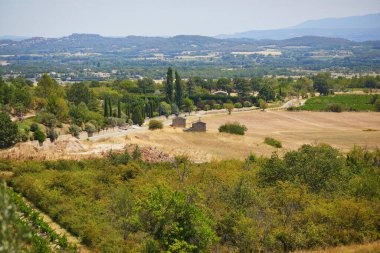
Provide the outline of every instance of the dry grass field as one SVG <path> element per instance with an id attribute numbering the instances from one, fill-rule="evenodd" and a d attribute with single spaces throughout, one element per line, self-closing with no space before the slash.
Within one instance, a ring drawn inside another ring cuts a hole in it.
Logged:
<path id="1" fill-rule="evenodd" d="M 318 250 L 312 251 L 298 251 L 295 253 L 376 253 L 380 252 L 380 242 L 376 240 L 376 242 L 365 244 L 357 245 L 343 246 Z"/>
<path id="2" fill-rule="evenodd" d="M 269 156 L 276 150 L 280 155 L 290 150 L 298 149 L 302 144 L 328 143 L 344 152 L 349 151 L 354 145 L 358 145 L 373 149 L 380 146 L 380 113 L 372 112 L 345 112 L 341 113 L 319 112 L 306 112 L 268 111 L 264 112 L 256 110 L 244 112 L 233 112 L 231 116 L 225 113 L 201 115 L 203 121 L 207 123 L 207 133 L 184 132 L 181 128 L 174 129 L 168 126 L 167 120 L 164 129 L 152 131 L 145 129 L 137 130 L 126 135 L 92 141 L 84 139 L 78 140 L 69 136 L 62 136 L 53 145 L 48 142 L 41 147 L 34 142 L 21 143 L 12 148 L 0 152 L 0 158 L 54 160 L 63 158 L 78 159 L 85 157 L 104 156 L 109 150 L 122 150 L 132 144 L 136 144 L 144 148 L 148 155 L 147 160 L 160 160 L 179 154 L 188 154 L 194 162 L 203 162 L 215 159 L 244 159 L 251 152 L 258 155 Z M 248 130 L 244 136 L 235 135 L 218 132 L 219 126 L 225 123 L 237 121 L 247 126 Z M 271 137 L 282 142 L 282 148 L 277 149 L 264 143 L 265 137 Z M 194 114 L 188 118 L 188 128 L 192 121 L 197 121 L 199 116 Z"/>
<path id="3" fill-rule="evenodd" d="M 354 112 L 334 113 L 318 112 L 252 111 L 220 115 L 210 115 L 201 120 L 207 123 L 207 133 L 194 133 L 184 132 L 180 129 L 174 129 L 167 127 L 163 130 L 139 132 L 122 138 L 127 142 L 147 146 L 152 146 L 170 154 L 187 153 L 196 161 L 208 161 L 214 159 L 244 158 L 251 152 L 261 155 L 268 156 L 277 149 L 263 143 L 265 137 L 272 137 L 282 142 L 283 148 L 276 150 L 280 153 L 299 148 L 302 144 L 327 143 L 345 152 L 349 150 L 355 145 L 365 146 L 370 149 L 375 149 L 380 143 L 380 113 Z M 247 126 L 248 130 L 245 136 L 218 133 L 218 126 L 229 121 L 237 121 Z M 197 120 L 194 116 L 192 120 Z"/>

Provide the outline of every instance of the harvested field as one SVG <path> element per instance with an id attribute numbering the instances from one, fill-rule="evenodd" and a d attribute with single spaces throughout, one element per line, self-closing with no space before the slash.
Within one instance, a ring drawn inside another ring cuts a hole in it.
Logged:
<path id="1" fill-rule="evenodd" d="M 78 140 L 69 136 L 62 136 L 53 144 L 48 141 L 41 147 L 36 143 L 31 142 L 18 144 L 14 147 L 0 152 L 0 158 L 53 160 L 60 159 L 79 159 L 85 157 L 96 157 L 103 156 L 110 150 L 116 151 L 124 149 L 132 144 L 137 144 L 142 148 L 143 158 L 148 161 L 165 161 L 177 154 L 188 154 L 194 162 L 210 161 L 214 159 L 244 159 L 251 151 L 259 155 L 270 156 L 275 150 L 281 154 L 299 148 L 302 144 L 327 143 L 345 152 L 349 151 L 355 144 L 372 149 L 380 146 L 380 113 L 372 112 L 346 112 L 340 113 L 299 111 L 295 112 L 281 111 L 248 111 L 246 112 L 233 112 L 231 116 L 224 113 L 212 115 L 202 115 L 202 121 L 207 122 L 207 133 L 184 132 L 180 127 L 175 129 L 167 126 L 162 130 L 151 131 L 146 129 L 142 129 L 123 135 L 94 141 Z M 248 130 L 244 136 L 240 136 L 218 132 L 219 126 L 229 121 L 237 121 L 247 126 Z M 265 136 L 281 141 L 283 148 L 277 149 L 264 143 Z M 198 114 L 187 117 L 187 123 L 189 127 L 192 121 L 198 120 Z"/>
<path id="2" fill-rule="evenodd" d="M 281 153 L 298 148 L 303 144 L 327 143 L 345 152 L 349 150 L 355 145 L 365 146 L 370 149 L 374 149 L 380 144 L 380 131 L 363 131 L 367 129 L 380 130 L 380 113 L 362 112 L 352 112 L 336 113 L 316 112 L 258 111 L 234 113 L 230 115 L 211 115 L 202 119 L 207 125 L 207 133 L 186 133 L 179 129 L 165 128 L 167 129 L 151 132 L 140 132 L 129 136 L 130 142 L 145 146 L 154 146 L 170 154 L 187 153 L 196 161 L 207 161 L 215 159 L 245 158 L 251 151 L 259 155 L 269 156 L 273 152 L 277 150 Z M 229 121 L 237 121 L 247 126 L 248 130 L 244 136 L 239 136 L 228 134 L 218 133 L 218 127 Z M 265 137 L 272 137 L 282 142 L 283 148 L 277 149 L 264 144 Z"/>

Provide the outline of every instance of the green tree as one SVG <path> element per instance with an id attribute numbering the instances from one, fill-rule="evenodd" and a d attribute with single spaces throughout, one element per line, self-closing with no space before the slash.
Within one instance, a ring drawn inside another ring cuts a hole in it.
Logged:
<path id="1" fill-rule="evenodd" d="M 189 98 L 185 98 L 184 101 L 184 107 L 185 111 L 189 113 L 190 116 L 191 111 L 195 110 L 194 109 L 194 102 Z"/>
<path id="2" fill-rule="evenodd" d="M 244 78 L 234 78 L 233 82 L 234 82 L 235 87 L 239 95 L 240 96 L 244 97 L 248 95 L 251 90 L 251 88 L 248 80 Z"/>
<path id="3" fill-rule="evenodd" d="M 92 124 L 90 123 L 86 123 L 85 126 L 85 131 L 87 132 L 88 136 L 88 137 L 92 137 L 95 131 L 96 131 L 96 127 Z"/>
<path id="4" fill-rule="evenodd" d="M 40 80 L 38 81 L 36 91 L 37 95 L 43 98 L 47 99 L 49 96 L 54 94 L 57 95 L 58 86 L 57 82 L 53 79 L 47 74 L 43 74 Z"/>
<path id="5" fill-rule="evenodd" d="M 175 71 L 175 102 L 179 108 L 181 108 L 183 101 L 183 91 L 182 86 L 181 79 L 177 71 Z"/>
<path id="6" fill-rule="evenodd" d="M 191 191 L 187 193 L 180 191 L 173 192 L 163 187 L 159 187 L 155 189 L 143 203 L 139 217 L 145 231 L 153 235 L 153 237 L 159 244 L 161 249 L 166 252 L 208 252 L 213 245 L 217 240 L 216 232 L 213 228 L 213 221 L 200 206 L 197 201 L 199 197 L 195 191 Z"/>
<path id="7" fill-rule="evenodd" d="M 191 76 L 187 82 L 187 95 L 188 97 L 193 95 L 195 87 L 195 83 L 193 81 Z"/>
<path id="8" fill-rule="evenodd" d="M 34 135 L 34 140 L 36 140 L 41 144 L 46 140 L 46 136 L 45 133 L 38 129 L 39 130 L 35 131 L 33 135 Z"/>
<path id="9" fill-rule="evenodd" d="M 108 105 L 109 113 L 109 117 L 113 117 L 112 103 L 111 98 L 108 98 Z"/>
<path id="10" fill-rule="evenodd" d="M 139 105 L 135 105 L 132 110 L 132 120 L 134 124 L 138 124 L 139 126 L 143 125 L 144 121 L 141 110 L 141 107 Z"/>
<path id="11" fill-rule="evenodd" d="M 4 81 L 0 78 L 0 104 L 6 105 L 10 103 L 12 99 L 14 90 L 13 86 L 9 85 Z"/>
<path id="12" fill-rule="evenodd" d="M 81 127 L 78 126 L 74 124 L 70 126 L 69 129 L 69 133 L 74 137 L 79 138 L 79 136 L 82 130 Z"/>
<path id="13" fill-rule="evenodd" d="M 110 98 L 106 97 L 105 96 L 103 104 L 104 110 L 104 117 L 109 117 L 109 113 L 108 104 L 109 106 L 108 99 Z"/>
<path id="14" fill-rule="evenodd" d="M 161 115 L 165 115 L 167 117 L 172 114 L 171 108 L 172 109 L 171 105 L 170 105 L 164 101 L 160 103 L 160 113 Z"/>
<path id="15" fill-rule="evenodd" d="M 328 82 L 330 78 L 330 75 L 325 73 L 320 73 L 313 78 L 314 83 L 313 85 L 314 89 L 320 93 L 322 95 L 328 95 L 329 93 L 329 84 Z"/>
<path id="16" fill-rule="evenodd" d="M 117 113 L 117 117 L 120 118 L 121 118 L 121 102 L 119 98 L 118 102 Z"/>
<path id="17" fill-rule="evenodd" d="M 48 97 L 47 107 L 47 111 L 55 115 L 60 121 L 67 119 L 67 118 L 69 114 L 69 109 L 66 100 L 60 97 L 54 96 L 56 95 L 52 95 Z"/>
<path id="18" fill-rule="evenodd" d="M 4 112 L 0 112 L 0 148 L 7 148 L 15 144 L 18 140 L 18 128 L 17 124 L 13 123 L 8 113 Z"/>
<path id="19" fill-rule="evenodd" d="M 259 92 L 259 98 L 260 98 L 266 101 L 273 101 L 275 98 L 275 93 L 272 87 L 271 88 L 268 84 L 264 84 L 261 88 Z"/>
<path id="20" fill-rule="evenodd" d="M 228 112 L 228 114 L 232 114 L 231 113 L 234 108 L 234 105 L 231 103 L 226 103 L 223 105 L 224 109 L 226 109 Z"/>
<path id="21" fill-rule="evenodd" d="M 89 115 L 89 111 L 85 103 L 81 102 L 78 106 L 73 105 L 70 109 L 70 116 L 71 116 L 74 123 L 80 126 L 81 126 L 86 122 L 89 120 L 88 115 Z"/>
<path id="22" fill-rule="evenodd" d="M 167 103 L 171 104 L 173 100 L 173 71 L 171 67 L 169 67 L 167 72 L 166 83 L 166 89 L 165 87 L 166 93 L 166 99 Z"/>
<path id="23" fill-rule="evenodd" d="M 144 79 L 140 79 L 137 81 L 137 85 L 140 89 L 140 93 L 141 92 L 144 94 L 146 94 L 148 90 L 153 90 L 153 89 L 155 85 L 155 81 L 150 78 L 142 78 Z"/>

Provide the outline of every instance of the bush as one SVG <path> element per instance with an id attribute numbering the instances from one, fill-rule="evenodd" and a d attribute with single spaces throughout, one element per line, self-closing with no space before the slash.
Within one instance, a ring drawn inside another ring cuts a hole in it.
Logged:
<path id="1" fill-rule="evenodd" d="M 223 106 L 225 107 L 223 108 L 227 110 L 230 115 L 233 109 L 234 109 L 234 105 L 231 103 L 225 103 Z"/>
<path id="2" fill-rule="evenodd" d="M 49 138 L 51 142 L 53 142 L 58 138 L 59 134 L 53 129 L 48 129 L 47 134 L 47 138 Z"/>
<path id="3" fill-rule="evenodd" d="M 343 110 L 341 105 L 337 104 L 333 104 L 329 105 L 326 109 L 326 111 L 337 112 L 342 112 Z"/>
<path id="4" fill-rule="evenodd" d="M 30 133 L 29 129 L 25 128 L 27 129 L 20 129 L 19 132 L 19 140 L 23 142 L 25 142 L 29 140 L 29 131 Z"/>
<path id="5" fill-rule="evenodd" d="M 157 120 L 150 120 L 149 123 L 149 128 L 150 130 L 161 129 L 163 128 L 163 123 L 161 121 Z"/>
<path id="6" fill-rule="evenodd" d="M 35 132 L 35 131 L 39 130 L 39 125 L 37 123 L 33 123 L 30 127 L 30 131 Z"/>
<path id="7" fill-rule="evenodd" d="M 219 127 L 219 132 L 224 132 L 232 134 L 240 135 L 244 135 L 247 130 L 246 126 L 241 124 L 237 122 L 232 122 L 234 123 L 227 123 Z"/>
<path id="8" fill-rule="evenodd" d="M 120 154 L 112 153 L 111 151 L 108 155 L 108 158 L 114 166 L 115 165 L 120 165 L 122 164 L 127 165 L 131 158 L 129 154 L 126 149 L 126 151 L 124 153 Z"/>
<path id="9" fill-rule="evenodd" d="M 83 130 L 80 127 L 74 124 L 72 125 L 71 125 L 69 129 L 69 133 L 73 135 L 71 136 L 77 137 L 75 138 L 79 138 L 80 132 Z"/>
<path id="10" fill-rule="evenodd" d="M 90 123 L 86 123 L 85 126 L 85 130 L 88 134 L 88 137 L 90 137 L 94 135 L 92 134 L 96 131 L 96 127 L 92 124 Z"/>
<path id="11" fill-rule="evenodd" d="M 375 104 L 376 111 L 379 111 L 380 113 L 380 98 L 379 98 L 375 101 L 374 105 Z"/>
<path id="12" fill-rule="evenodd" d="M 259 101 L 259 107 L 263 110 L 265 110 L 268 106 L 265 100 L 261 99 Z"/>
<path id="13" fill-rule="evenodd" d="M 266 137 L 264 142 L 269 145 L 277 148 L 282 148 L 282 143 L 279 141 L 273 138 L 267 137 Z"/>
<path id="14" fill-rule="evenodd" d="M 234 104 L 234 107 L 237 108 L 242 108 L 242 104 L 239 102 L 238 102 Z"/>
<path id="15" fill-rule="evenodd" d="M 221 105 L 219 104 L 214 104 L 212 108 L 215 110 L 217 110 L 221 109 Z"/>
<path id="16" fill-rule="evenodd" d="M 244 107 L 250 107 L 253 105 L 248 101 L 244 101 Z"/>
<path id="17" fill-rule="evenodd" d="M 37 121 L 42 124 L 46 126 L 51 128 L 56 126 L 58 122 L 58 121 L 55 115 L 50 113 L 44 112 L 42 112 L 36 116 Z"/>
<path id="18" fill-rule="evenodd" d="M 46 135 L 40 130 L 38 130 L 34 132 L 34 140 L 38 140 L 40 144 L 44 142 L 46 139 Z"/>

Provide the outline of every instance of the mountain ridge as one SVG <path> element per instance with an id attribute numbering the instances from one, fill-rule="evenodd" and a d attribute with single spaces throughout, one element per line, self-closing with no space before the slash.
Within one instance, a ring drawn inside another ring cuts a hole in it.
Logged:
<path id="1" fill-rule="evenodd" d="M 277 40 L 288 39 L 293 37 L 310 36 L 314 36 L 331 37 L 342 38 L 360 42 L 365 41 L 380 40 L 380 13 L 371 14 L 360 16 L 353 16 L 341 18 L 331 18 L 305 21 L 295 26 L 279 29 L 257 30 L 252 30 L 230 34 L 225 34 L 214 36 L 218 38 L 224 39 L 229 38 L 242 38 L 265 39 L 272 39 Z"/>

